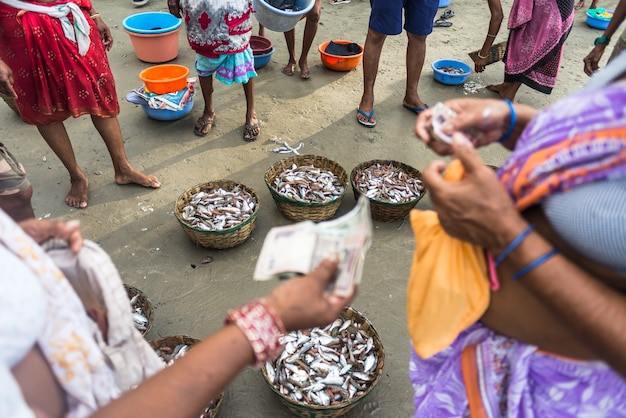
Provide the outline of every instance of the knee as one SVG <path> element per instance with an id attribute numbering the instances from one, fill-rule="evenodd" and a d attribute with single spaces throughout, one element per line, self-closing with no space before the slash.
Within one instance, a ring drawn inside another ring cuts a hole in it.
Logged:
<path id="1" fill-rule="evenodd" d="M 14 194 L 4 195 L 0 195 L 0 208 L 2 209 L 17 222 L 34 217 L 34 213 L 31 201 L 33 194 L 33 190 L 32 185 L 28 185 L 27 187 Z"/>
<path id="2" fill-rule="evenodd" d="M 307 15 L 307 22 L 313 24 L 318 24 L 321 16 L 321 9 L 318 9 L 314 7 Z"/>

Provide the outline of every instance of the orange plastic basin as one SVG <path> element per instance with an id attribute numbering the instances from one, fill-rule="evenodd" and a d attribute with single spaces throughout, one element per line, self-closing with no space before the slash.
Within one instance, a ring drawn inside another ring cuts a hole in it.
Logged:
<path id="1" fill-rule="evenodd" d="M 319 45 L 318 49 L 320 53 L 323 64 L 329 69 L 336 71 L 349 71 L 357 67 L 361 63 L 363 52 L 363 47 L 359 45 L 361 52 L 358 54 L 350 56 L 342 56 L 329 54 L 325 51 L 330 41 L 328 41 Z M 341 40 L 333 40 L 335 43 L 344 45 L 351 44 L 351 41 Z"/>
<path id="2" fill-rule="evenodd" d="M 144 83 L 146 88 L 150 91 L 157 94 L 165 94 L 175 92 L 184 89 L 187 84 L 187 80 L 190 70 L 185 66 L 174 64 L 164 64 L 162 65 L 152 66 L 140 72 L 139 77 Z"/>

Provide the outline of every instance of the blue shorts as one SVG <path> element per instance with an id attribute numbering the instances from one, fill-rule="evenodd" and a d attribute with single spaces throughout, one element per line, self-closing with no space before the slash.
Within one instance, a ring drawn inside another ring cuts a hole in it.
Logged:
<path id="1" fill-rule="evenodd" d="M 427 36 L 432 32 L 434 19 L 438 8 L 439 0 L 370 0 L 371 10 L 369 28 L 377 32 L 388 35 L 397 35 L 401 33 L 403 28 L 402 23 L 403 19 L 402 12 L 404 8 L 404 29 L 409 33 L 419 36 Z"/>

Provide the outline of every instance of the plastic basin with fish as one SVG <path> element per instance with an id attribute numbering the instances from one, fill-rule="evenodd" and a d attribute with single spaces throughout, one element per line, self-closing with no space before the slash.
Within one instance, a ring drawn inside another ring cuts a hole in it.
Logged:
<path id="1" fill-rule="evenodd" d="M 598 8 L 594 9 L 588 9 L 586 12 L 586 21 L 587 25 L 593 28 L 598 29 L 605 30 L 613 16 L 614 12 L 615 11 L 602 8 Z"/>
<path id="2" fill-rule="evenodd" d="M 359 44 L 360 53 L 350 56 L 334 55 L 326 52 L 326 50 L 331 41 L 327 41 L 317 46 L 320 53 L 321 60 L 325 67 L 331 70 L 338 71 L 349 71 L 357 67 L 361 62 L 363 54 L 363 47 Z M 352 44 L 352 41 L 342 40 L 333 40 L 332 42 L 342 45 Z"/>
<path id="3" fill-rule="evenodd" d="M 346 400 L 335 401 L 326 406 L 308 402 L 304 399 L 300 401 L 295 400 L 291 397 L 282 393 L 280 389 L 271 380 L 268 373 L 268 363 L 262 365 L 261 371 L 265 381 L 274 393 L 287 408 L 289 411 L 299 417 L 306 418 L 332 418 L 342 416 L 359 405 L 373 390 L 379 381 L 384 367 L 384 350 L 381 339 L 371 323 L 362 313 L 351 307 L 346 307 L 341 316 L 342 320 L 356 322 L 373 342 L 372 351 L 375 353 L 377 362 L 372 375 L 372 379 L 364 390 L 353 397 Z M 352 375 L 352 370 L 347 372 L 344 376 Z"/>
<path id="4" fill-rule="evenodd" d="M 294 10 L 282 10 L 272 6 L 264 0 L 253 0 L 253 7 L 255 11 L 254 15 L 260 24 L 270 30 L 277 32 L 287 32 L 294 28 L 300 19 L 312 9 L 316 0 L 296 0 Z"/>
<path id="5" fill-rule="evenodd" d="M 434 78 L 437 81 L 443 84 L 450 85 L 458 85 L 465 82 L 472 71 L 469 65 L 461 61 L 450 59 L 443 59 L 433 62 L 432 66 Z M 454 73 L 454 71 L 458 71 L 458 73 Z"/>
<path id="6" fill-rule="evenodd" d="M 254 65 L 255 69 L 259 69 L 265 67 L 270 61 L 275 49 L 273 46 L 268 53 L 258 55 L 254 55 Z"/>

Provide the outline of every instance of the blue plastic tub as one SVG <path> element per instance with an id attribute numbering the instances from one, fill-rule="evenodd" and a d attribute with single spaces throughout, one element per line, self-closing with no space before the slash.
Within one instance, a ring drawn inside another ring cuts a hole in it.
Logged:
<path id="1" fill-rule="evenodd" d="M 443 84 L 450 85 L 458 85 L 465 82 L 472 70 L 469 65 L 461 61 L 449 59 L 441 59 L 433 62 L 432 67 L 435 80 Z M 451 67 L 463 69 L 463 73 L 459 74 L 451 74 L 440 69 L 444 67 Z"/>
<path id="2" fill-rule="evenodd" d="M 141 34 L 161 34 L 171 32 L 178 29 L 182 24 L 182 19 L 178 18 L 171 14 L 166 12 L 146 12 L 136 14 L 126 17 L 123 21 L 123 28 L 129 32 Z"/>
<path id="3" fill-rule="evenodd" d="M 604 30 L 607 28 L 609 23 L 615 11 L 602 8 L 597 8 L 595 9 L 588 9 L 586 13 L 586 21 L 587 25 L 593 28 Z"/>
<path id="4" fill-rule="evenodd" d="M 439 8 L 448 7 L 450 5 L 451 1 L 452 0 L 439 0 L 439 4 L 438 6 Z"/>
<path id="5" fill-rule="evenodd" d="M 274 53 L 275 49 L 276 48 L 272 47 L 269 52 L 268 52 L 264 54 L 254 55 L 254 64 L 255 70 L 262 68 L 267 65 L 270 61 L 273 53 Z"/>
<path id="6" fill-rule="evenodd" d="M 188 115 L 192 110 L 194 101 L 192 96 L 182 109 L 178 111 L 174 111 L 165 109 L 156 109 L 152 108 L 146 104 L 141 104 L 142 108 L 148 117 L 158 120 L 163 121 L 172 121 L 180 119 Z"/>
<path id="7" fill-rule="evenodd" d="M 294 28 L 300 19 L 312 9 L 316 0 L 296 0 L 295 5 L 295 9 L 290 11 L 277 9 L 269 4 L 264 0 L 253 0 L 254 14 L 259 23 L 270 30 L 277 32 L 287 32 Z"/>

